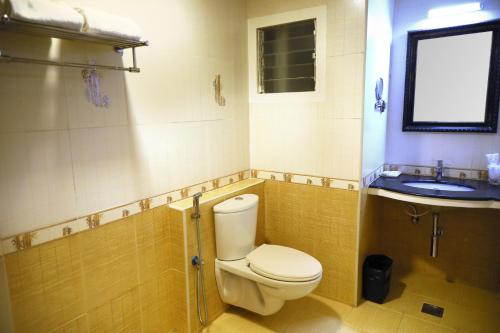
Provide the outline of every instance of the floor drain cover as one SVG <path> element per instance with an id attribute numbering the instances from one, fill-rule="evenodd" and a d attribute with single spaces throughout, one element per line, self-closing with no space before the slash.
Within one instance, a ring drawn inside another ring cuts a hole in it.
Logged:
<path id="1" fill-rule="evenodd" d="M 439 306 L 426 303 L 423 303 L 422 307 L 421 312 L 438 317 L 442 318 L 444 313 L 444 308 L 440 307 Z"/>

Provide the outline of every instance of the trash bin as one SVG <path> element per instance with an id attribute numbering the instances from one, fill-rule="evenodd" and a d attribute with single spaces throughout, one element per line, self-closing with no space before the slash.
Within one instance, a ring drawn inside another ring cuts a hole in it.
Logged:
<path id="1" fill-rule="evenodd" d="M 389 291 L 393 260 L 385 255 L 370 255 L 365 260 L 363 266 L 363 297 L 370 301 L 382 304 Z"/>

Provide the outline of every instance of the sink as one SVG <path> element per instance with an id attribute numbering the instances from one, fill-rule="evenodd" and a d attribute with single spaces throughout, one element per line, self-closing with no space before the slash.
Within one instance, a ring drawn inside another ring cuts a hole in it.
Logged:
<path id="1" fill-rule="evenodd" d="M 448 191 L 463 192 L 468 192 L 475 191 L 474 187 L 463 185 L 444 182 L 428 181 L 409 181 L 407 182 L 403 182 L 404 185 L 412 187 L 425 189 L 436 190 Z"/>

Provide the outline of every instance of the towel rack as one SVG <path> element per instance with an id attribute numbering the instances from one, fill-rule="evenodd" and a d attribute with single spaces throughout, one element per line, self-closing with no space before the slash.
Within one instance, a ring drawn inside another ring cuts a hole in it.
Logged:
<path id="1" fill-rule="evenodd" d="M 136 66 L 136 61 L 135 48 L 132 48 L 133 67 L 126 67 L 107 65 L 92 64 L 78 63 L 59 61 L 53 61 L 41 59 L 28 58 L 18 57 L 13 57 L 2 53 L 0 49 L 0 63 L 17 63 L 34 64 L 54 66 L 65 67 L 82 68 L 86 69 L 89 68 L 109 70 L 127 71 L 133 73 L 139 73 L 141 69 Z"/>
<path id="2" fill-rule="evenodd" d="M 78 63 L 19 57 L 11 56 L 0 51 L 0 62 L 13 63 L 23 63 L 80 68 L 94 68 L 108 70 L 112 70 L 127 71 L 133 73 L 139 73 L 140 69 L 137 64 L 135 48 L 149 45 L 147 41 L 139 41 L 121 38 L 117 37 L 105 36 L 92 33 L 87 33 L 56 27 L 16 20 L 11 18 L 5 14 L 0 18 L 0 31 L 2 31 L 55 38 L 83 41 L 107 45 L 112 46 L 116 51 L 121 52 L 125 49 L 131 48 L 132 54 L 133 67 L 126 67 L 106 65 Z"/>

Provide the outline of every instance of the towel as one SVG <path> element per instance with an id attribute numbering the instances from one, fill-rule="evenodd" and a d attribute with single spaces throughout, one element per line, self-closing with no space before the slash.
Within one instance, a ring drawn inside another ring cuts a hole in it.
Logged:
<path id="1" fill-rule="evenodd" d="M 142 37 L 142 32 L 140 27 L 130 19 L 87 7 L 78 7 L 80 8 L 75 8 L 84 18 L 83 32 L 105 35 L 127 39 L 140 41 Z"/>
<path id="2" fill-rule="evenodd" d="M 22 21 L 69 29 L 79 31 L 82 29 L 84 23 L 84 19 L 79 13 L 66 3 L 60 0 L 0 0 L 0 9 L 2 9 L 1 15 L 6 14 L 11 18 Z"/>

